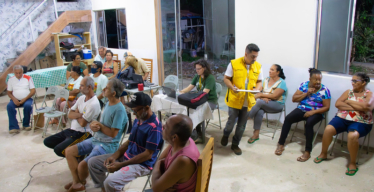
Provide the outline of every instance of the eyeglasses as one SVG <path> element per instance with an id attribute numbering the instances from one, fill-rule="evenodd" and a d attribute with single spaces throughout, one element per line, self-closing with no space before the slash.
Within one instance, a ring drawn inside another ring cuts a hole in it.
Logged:
<path id="1" fill-rule="evenodd" d="M 203 68 L 196 68 L 196 71 L 198 71 L 202 69 Z"/>
<path id="2" fill-rule="evenodd" d="M 358 80 L 353 79 L 350 81 L 353 83 L 361 82 L 363 80 L 359 80 L 357 79 Z"/>
<path id="3" fill-rule="evenodd" d="M 139 109 L 131 108 L 134 113 L 136 113 L 140 111 L 140 110 L 144 108 L 140 107 Z"/>

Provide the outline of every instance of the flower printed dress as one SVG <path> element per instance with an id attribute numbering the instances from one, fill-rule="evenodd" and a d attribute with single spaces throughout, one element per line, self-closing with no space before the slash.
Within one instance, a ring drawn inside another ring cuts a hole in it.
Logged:
<path id="1" fill-rule="evenodd" d="M 372 111 L 366 111 L 368 112 L 360 111 L 346 111 L 338 110 L 337 115 L 339 117 L 346 120 L 362 123 L 369 124 L 373 124 Z M 351 100 L 359 102 L 365 102 L 367 94 L 370 91 L 368 90 L 367 89 L 362 97 L 356 97 L 353 92 L 353 90 L 349 90 L 348 95 L 348 99 L 346 100 Z"/>

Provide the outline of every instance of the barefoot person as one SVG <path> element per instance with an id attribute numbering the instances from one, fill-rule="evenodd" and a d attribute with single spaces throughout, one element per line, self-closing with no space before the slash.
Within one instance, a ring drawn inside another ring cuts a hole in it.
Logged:
<path id="1" fill-rule="evenodd" d="M 125 86 L 117 79 L 111 79 L 104 89 L 104 96 L 109 100 L 102 114 L 100 122 L 94 120 L 90 125 L 90 129 L 94 132 L 93 137 L 75 145 L 71 146 L 66 149 L 66 157 L 69 168 L 73 177 L 73 182 L 65 185 L 65 189 L 71 191 L 80 191 L 85 190 L 86 179 L 88 176 L 88 160 L 93 157 L 115 152 L 119 145 L 120 140 L 126 124 L 128 120 L 125 109 L 122 103 L 120 102 L 119 97 Z M 94 80 L 90 78 L 89 88 L 93 91 L 94 87 Z M 88 155 L 82 162 L 78 162 L 76 157 Z M 90 98 L 86 98 L 87 101 Z"/>
<path id="2" fill-rule="evenodd" d="M 309 72 L 310 76 L 309 81 L 303 82 L 293 96 L 292 101 L 299 103 L 297 108 L 295 109 L 285 117 L 284 123 L 282 127 L 281 135 L 279 139 L 277 148 L 275 152 L 276 155 L 281 155 L 284 150 L 284 145 L 292 124 L 303 120 L 306 120 L 305 129 L 306 143 L 305 150 L 302 156 L 298 157 L 297 160 L 301 162 L 305 162 L 310 158 L 310 154 L 312 150 L 313 137 L 314 133 L 313 126 L 323 119 L 323 114 L 329 110 L 331 97 L 329 89 L 321 83 L 322 79 L 322 75 L 320 71 L 310 67 Z"/>
<path id="3" fill-rule="evenodd" d="M 330 122 L 324 131 L 322 143 L 322 150 L 320 155 L 314 159 L 314 163 L 321 163 L 322 161 L 327 159 L 327 154 L 328 148 L 333 138 L 333 136 L 342 132 L 348 132 L 348 138 L 347 140 L 348 150 L 350 154 L 350 161 L 345 175 L 354 176 L 358 170 L 356 163 L 357 154 L 359 147 L 358 139 L 367 135 L 371 131 L 373 123 L 372 112 L 373 107 L 369 103 L 373 93 L 365 88 L 370 81 L 370 78 L 364 73 L 356 73 L 352 78 L 352 89 L 345 91 L 337 101 L 335 105 L 338 109 L 338 113 Z"/>
<path id="4" fill-rule="evenodd" d="M 270 69 L 269 73 L 269 77 L 266 78 L 263 82 L 263 88 L 262 92 L 255 95 L 256 100 L 256 104 L 252 108 L 249 114 L 249 118 L 254 119 L 254 129 L 253 136 L 247 142 L 251 144 L 258 140 L 259 140 L 259 135 L 261 127 L 263 116 L 265 112 L 271 113 L 275 113 L 282 112 L 285 103 L 286 97 L 287 88 L 286 84 L 285 79 L 286 78 L 280 65 L 274 64 Z"/>

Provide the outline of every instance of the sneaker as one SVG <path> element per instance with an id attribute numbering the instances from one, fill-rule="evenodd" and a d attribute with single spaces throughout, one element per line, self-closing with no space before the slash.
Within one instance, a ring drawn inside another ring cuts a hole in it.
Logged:
<path id="1" fill-rule="evenodd" d="M 231 148 L 234 152 L 236 155 L 241 155 L 242 154 L 242 150 L 237 146 L 239 145 L 232 145 Z"/>
<path id="2" fill-rule="evenodd" d="M 13 129 L 9 131 L 9 134 L 16 134 L 20 132 L 20 130 L 18 129 Z"/>
<path id="3" fill-rule="evenodd" d="M 26 131 L 30 131 L 32 129 L 29 125 L 28 127 L 24 127 L 22 128 Z"/>
<path id="4" fill-rule="evenodd" d="M 221 140 L 221 145 L 223 146 L 227 146 L 228 142 L 228 136 L 223 136 Z"/>

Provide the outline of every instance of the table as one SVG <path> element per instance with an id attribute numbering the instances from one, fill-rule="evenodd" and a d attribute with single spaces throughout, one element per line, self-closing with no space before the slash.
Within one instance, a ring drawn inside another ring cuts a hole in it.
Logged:
<path id="1" fill-rule="evenodd" d="M 138 88 L 130 89 L 124 89 L 124 91 L 125 91 L 130 95 L 132 95 L 138 92 L 144 92 L 154 90 L 156 90 L 156 93 L 158 89 L 162 88 L 161 86 L 157 85 L 156 86 L 146 87 L 145 86 L 143 91 L 139 91 Z"/>
<path id="2" fill-rule="evenodd" d="M 159 118 L 160 122 L 161 120 L 161 114 L 162 112 L 183 114 L 188 115 L 191 119 L 193 123 L 193 130 L 198 124 L 202 123 L 202 137 L 204 144 L 205 142 L 205 120 L 209 119 L 213 119 L 213 114 L 208 102 L 207 102 L 202 105 L 201 105 L 195 109 L 189 109 L 185 106 L 179 104 L 177 100 L 177 99 L 169 97 L 166 95 L 155 95 L 152 100 L 152 104 L 151 107 L 152 111 L 156 112 L 157 110 Z"/>
<path id="3" fill-rule="evenodd" d="M 66 70 L 67 66 L 58 66 L 60 67 L 55 67 L 37 70 L 26 73 L 26 75 L 28 75 L 32 77 L 35 87 L 36 88 L 43 88 L 60 85 L 66 83 Z M 6 83 L 8 79 L 14 76 L 14 72 L 7 75 Z"/>

